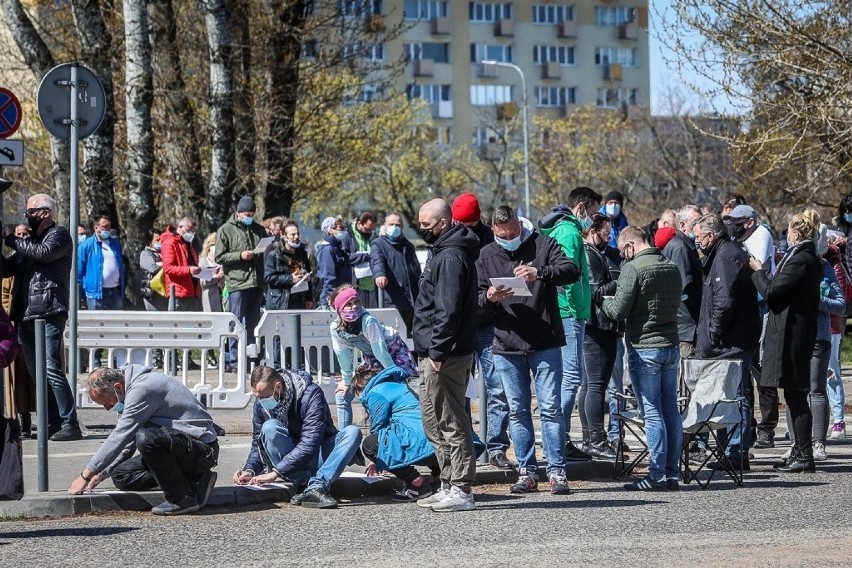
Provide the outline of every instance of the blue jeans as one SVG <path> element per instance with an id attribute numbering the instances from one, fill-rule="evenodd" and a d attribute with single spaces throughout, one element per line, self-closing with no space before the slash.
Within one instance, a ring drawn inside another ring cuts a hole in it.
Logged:
<path id="1" fill-rule="evenodd" d="M 247 344 L 252 345 L 255 341 L 255 330 L 259 322 L 261 315 L 261 306 L 263 305 L 264 297 L 262 290 L 258 288 L 243 289 L 229 292 L 228 303 L 229 309 L 244 326 L 246 331 Z M 231 362 L 235 364 L 238 360 L 237 349 L 237 340 L 233 338 L 230 342 L 230 352 Z"/>
<path id="2" fill-rule="evenodd" d="M 67 315 L 63 313 L 45 318 L 46 377 L 50 387 L 48 399 L 48 422 L 50 430 L 57 430 L 61 427 L 68 428 L 79 428 L 75 403 L 75 396 L 64 373 L 62 364 L 63 336 Z M 35 379 L 35 320 L 20 322 L 18 331 L 20 343 L 28 370 L 31 376 Z"/>
<path id="3" fill-rule="evenodd" d="M 608 435 L 611 441 L 619 439 L 619 426 L 617 421 L 612 418 L 619 410 L 619 405 L 615 393 L 622 394 L 623 390 L 624 359 L 625 351 L 625 343 L 623 338 L 620 338 L 616 346 L 616 352 L 614 364 L 609 384 L 607 390 L 607 395 L 609 399 L 609 416 Z"/>
<path id="4" fill-rule="evenodd" d="M 754 354 L 754 350 L 748 350 L 742 354 L 741 359 L 743 364 L 740 388 L 736 399 L 742 403 L 742 417 L 740 428 L 733 432 L 727 446 L 725 453 L 726 455 L 738 458 L 742 454 L 747 455 L 752 443 L 751 428 L 751 401 L 748 395 L 748 383 L 751 379 L 750 366 Z"/>
<path id="5" fill-rule="evenodd" d="M 668 478 L 677 479 L 679 475 L 679 459 L 682 446 L 682 422 L 677 406 L 678 371 L 680 355 L 678 345 L 664 348 L 644 348 L 627 350 L 630 375 L 635 393 L 641 401 L 645 419 L 645 428 L 650 460 L 648 477 L 655 482 Z"/>
<path id="6" fill-rule="evenodd" d="M 478 327 L 478 343 L 476 351 L 476 361 L 485 381 L 487 396 L 487 418 L 486 445 L 489 455 L 508 450 L 510 442 L 508 434 L 509 418 L 509 407 L 501 379 L 494 371 L 493 353 L 494 327 L 492 323 Z"/>
<path id="7" fill-rule="evenodd" d="M 577 396 L 585 378 L 585 369 L 583 351 L 583 346 L 585 331 L 585 320 L 580 320 L 568 317 L 562 319 L 567 344 L 561 348 L 562 362 L 561 404 L 565 423 L 566 440 L 569 436 L 571 419 Z"/>
<path id="8" fill-rule="evenodd" d="M 501 379 L 509 407 L 509 423 L 519 470 L 538 479 L 535 452 L 535 433 L 532 420 L 530 378 L 532 371 L 541 420 L 541 427 L 544 453 L 549 473 L 565 469 L 565 442 L 566 438 L 560 398 L 560 374 L 562 366 L 561 352 L 559 348 L 553 348 L 522 355 L 494 354 L 495 371 Z"/>
<path id="9" fill-rule="evenodd" d="M 354 398 L 351 389 L 347 389 L 346 393 L 335 392 L 335 401 L 338 424 L 337 422 L 338 429 L 342 429 L 352 424 L 353 420 L 352 402 Z"/>
<path id="10" fill-rule="evenodd" d="M 827 395 L 833 420 L 835 423 L 844 421 L 844 409 L 845 394 L 843 385 L 839 360 L 840 346 L 843 334 L 831 334 L 831 347 L 829 363 L 830 372 L 827 384 Z"/>
<path id="11" fill-rule="evenodd" d="M 119 286 L 114 288 L 106 288 L 102 289 L 102 298 L 98 299 L 93 297 L 86 296 L 87 308 L 89 310 L 123 310 L 123 293 Z"/>
<path id="12" fill-rule="evenodd" d="M 324 441 L 319 452 L 304 469 L 289 473 L 286 479 L 297 485 L 303 484 L 307 479 L 307 490 L 321 488 L 328 491 L 331 485 L 341 474 L 352 459 L 361 442 L 361 430 L 354 426 L 349 426 L 339 431 L 337 435 Z M 290 435 L 285 425 L 276 419 L 269 419 L 262 425 L 260 437 L 261 454 L 268 461 L 267 466 L 271 468 L 293 450 L 296 444 Z"/>

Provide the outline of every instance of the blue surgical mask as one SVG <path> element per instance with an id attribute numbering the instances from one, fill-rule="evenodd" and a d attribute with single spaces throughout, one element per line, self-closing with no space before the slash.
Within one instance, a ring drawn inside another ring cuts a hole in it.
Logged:
<path id="1" fill-rule="evenodd" d="M 158 251 L 161 250 L 162 244 L 158 242 L 159 243 L 154 244 L 153 248 Z"/>
<path id="2" fill-rule="evenodd" d="M 342 242 L 346 239 L 348 235 L 348 231 L 340 231 L 336 233 L 335 237 L 338 241 Z"/>
<path id="3" fill-rule="evenodd" d="M 620 216 L 621 206 L 616 203 L 609 204 L 609 203 L 605 205 L 605 212 L 610 218 L 614 218 Z"/>
<path id="4" fill-rule="evenodd" d="M 686 233 L 686 237 L 691 240 L 694 241 L 695 241 L 695 236 L 694 232 L 690 231 L 689 233 Z"/>
<path id="5" fill-rule="evenodd" d="M 272 411 L 279 405 L 280 401 L 273 396 L 263 398 L 259 398 L 258 400 L 262 407 L 268 411 Z"/>
<path id="6" fill-rule="evenodd" d="M 102 230 L 100 231 L 99 232 L 99 236 L 102 240 L 106 240 L 111 239 L 112 235 L 111 231 L 106 230 Z"/>
<path id="7" fill-rule="evenodd" d="M 843 216 L 845 222 L 852 224 L 852 213 L 844 213 Z"/>
<path id="8" fill-rule="evenodd" d="M 123 412 L 124 408 L 124 403 L 120 401 L 119 401 L 111 408 L 120 415 Z"/>
<path id="9" fill-rule="evenodd" d="M 386 228 L 386 235 L 390 240 L 394 240 L 398 239 L 401 234 L 401 227 L 394 225 L 392 225 Z"/>
<path id="10" fill-rule="evenodd" d="M 254 221 L 253 217 L 246 216 L 242 218 L 242 223 L 247 226 L 248 226 L 252 225 Z"/>
<path id="11" fill-rule="evenodd" d="M 195 236 L 196 235 L 192 232 L 185 232 L 182 237 L 184 241 L 190 243 L 194 240 Z"/>
<path id="12" fill-rule="evenodd" d="M 585 217 L 578 219 L 580 223 L 582 231 L 586 231 L 591 228 L 593 221 L 591 217 L 587 215 Z"/>
<path id="13" fill-rule="evenodd" d="M 500 238 L 495 236 L 495 242 L 502 248 L 509 252 L 513 252 L 517 250 L 521 243 L 521 236 L 519 235 L 512 239 L 508 240 Z"/>

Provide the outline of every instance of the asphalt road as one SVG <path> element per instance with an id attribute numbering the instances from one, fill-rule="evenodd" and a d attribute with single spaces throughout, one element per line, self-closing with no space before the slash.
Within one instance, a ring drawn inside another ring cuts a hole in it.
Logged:
<path id="1" fill-rule="evenodd" d="M 210 509 L 192 517 L 158 518 L 142 513 L 99 515 L 78 518 L 0 522 L 0 566 L 239 566 L 262 565 L 293 566 L 557 566 L 561 565 L 630 566 L 852 566 L 852 513 L 852 444 L 830 444 L 831 460 L 820 464 L 818 474 L 780 475 L 769 466 L 785 448 L 759 451 L 744 487 L 736 489 L 730 481 L 719 481 L 707 491 L 691 486 L 677 492 L 634 494 L 621 490 L 621 483 L 608 480 L 574 483 L 575 494 L 555 498 L 546 492 L 522 497 L 508 495 L 506 486 L 478 487 L 476 511 L 441 515 L 409 504 L 395 504 L 384 498 L 351 501 L 332 511 L 306 510 L 285 504 L 249 510 Z"/>

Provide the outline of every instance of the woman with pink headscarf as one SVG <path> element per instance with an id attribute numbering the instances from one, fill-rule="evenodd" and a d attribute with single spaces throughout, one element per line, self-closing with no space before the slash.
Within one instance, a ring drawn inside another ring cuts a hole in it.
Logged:
<path id="1" fill-rule="evenodd" d="M 329 297 L 329 302 L 338 316 L 330 325 L 330 331 L 333 349 L 340 365 L 342 377 L 335 394 L 338 419 L 338 428 L 344 428 L 352 423 L 352 414 L 351 403 L 353 396 L 349 387 L 353 376 L 355 350 L 361 351 L 364 365 L 368 365 L 377 371 L 399 365 L 410 377 L 418 375 L 416 361 L 396 329 L 383 325 L 362 307 L 355 288 L 347 284 L 336 289 Z"/>

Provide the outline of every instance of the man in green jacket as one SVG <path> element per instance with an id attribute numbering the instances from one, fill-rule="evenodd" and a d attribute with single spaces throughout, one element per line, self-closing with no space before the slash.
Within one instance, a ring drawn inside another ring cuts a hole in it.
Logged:
<path id="1" fill-rule="evenodd" d="M 566 461 L 586 461 L 592 458 L 572 444 L 569 434 L 571 418 L 578 392 L 582 385 L 585 375 L 583 348 L 586 321 L 590 317 L 591 299 L 588 264 L 584 246 L 583 233 L 592 225 L 592 218 L 599 208 L 602 196 L 590 188 L 579 187 L 570 192 L 567 204 L 555 206 L 538 224 L 541 232 L 557 241 L 565 254 L 581 271 L 580 279 L 574 283 L 558 288 L 558 302 L 567 344 L 562 349 L 562 369 L 561 402 L 566 428 Z"/>
<path id="2" fill-rule="evenodd" d="M 674 263 L 665 258 L 657 248 L 649 246 L 647 237 L 642 228 L 628 225 L 618 238 L 618 248 L 628 262 L 622 267 L 614 297 L 604 299 L 596 297 L 606 315 L 615 320 L 626 320 L 626 341 L 630 378 L 644 414 L 650 462 L 648 475 L 642 480 L 624 485 L 625 489 L 637 491 L 678 489 L 679 459 L 682 442 L 682 428 L 677 406 L 677 382 L 680 357 L 677 315 L 683 285 L 679 270 Z"/>
<path id="3" fill-rule="evenodd" d="M 236 213 L 223 225 L 217 231 L 215 262 L 221 265 L 225 276 L 225 285 L 229 293 L 228 300 L 229 310 L 245 325 L 248 344 L 254 343 L 254 331 L 260 319 L 260 310 L 264 299 L 263 288 L 264 284 L 263 275 L 264 260 L 262 254 L 253 253 L 260 240 L 266 236 L 266 230 L 254 220 L 256 209 L 253 199 L 249 196 L 243 196 L 238 203 Z M 230 360 L 236 363 L 236 340 L 230 343 Z"/>

